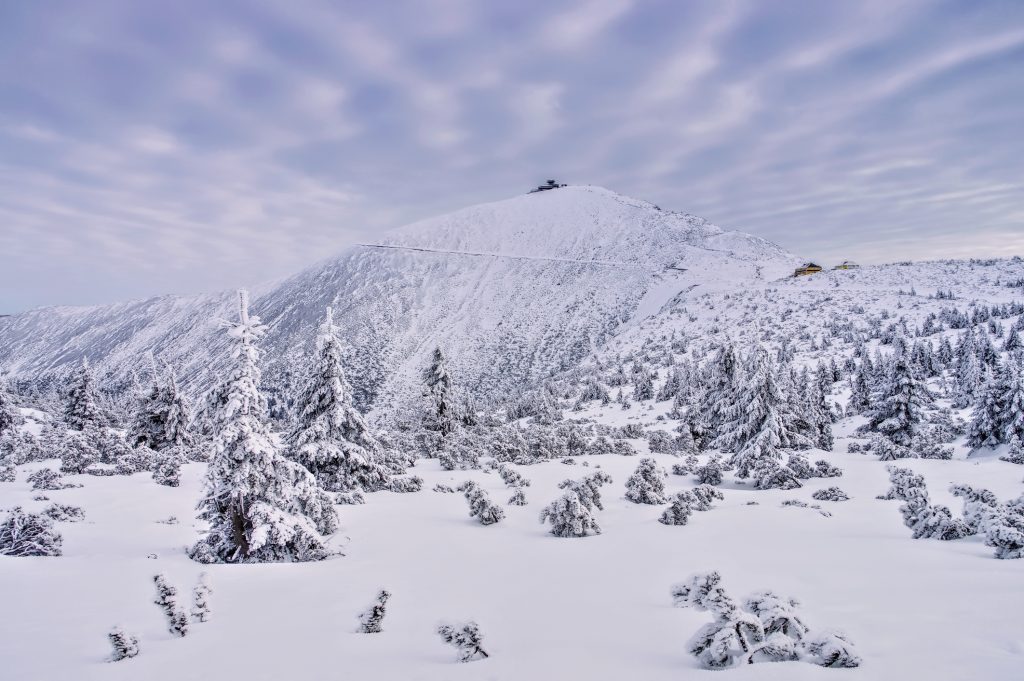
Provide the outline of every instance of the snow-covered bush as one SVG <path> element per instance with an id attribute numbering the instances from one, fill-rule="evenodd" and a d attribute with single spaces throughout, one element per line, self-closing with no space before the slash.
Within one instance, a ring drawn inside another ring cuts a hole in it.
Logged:
<path id="1" fill-rule="evenodd" d="M 527 505 L 527 501 L 523 487 L 517 487 L 507 503 L 513 506 L 522 506 Z"/>
<path id="2" fill-rule="evenodd" d="M 177 589 L 168 583 L 165 575 L 159 574 L 153 576 L 157 594 L 154 603 L 158 605 L 164 613 L 169 631 L 176 636 L 183 637 L 187 634 L 189 626 L 188 619 L 184 611 L 179 605 L 177 597 Z"/>
<path id="3" fill-rule="evenodd" d="M 505 515 L 503 509 L 492 502 L 486 492 L 476 482 L 468 481 L 461 486 L 470 508 L 469 515 L 476 518 L 483 526 L 497 523 L 504 519 Z"/>
<path id="4" fill-rule="evenodd" d="M 177 446 L 169 446 L 155 452 L 152 479 L 159 485 L 177 488 L 180 484 L 181 465 L 185 462 L 185 458 Z"/>
<path id="5" fill-rule="evenodd" d="M 467 662 L 490 657 L 481 645 L 483 637 L 476 622 L 470 621 L 469 622 L 453 625 L 443 624 L 438 627 L 437 632 L 444 642 L 456 648 L 458 652 L 459 662 Z"/>
<path id="6" fill-rule="evenodd" d="M 772 458 L 765 457 L 758 460 L 750 470 L 756 489 L 778 489 L 787 490 L 799 488 L 803 486 L 791 469 Z"/>
<path id="7" fill-rule="evenodd" d="M 713 501 L 718 500 L 724 500 L 724 494 L 714 486 L 701 484 L 686 492 L 692 497 L 691 506 L 693 510 L 701 512 L 711 510 Z"/>
<path id="8" fill-rule="evenodd" d="M 1014 435 L 1010 442 L 1008 451 L 1006 455 L 1000 456 L 1000 459 L 1011 463 L 1024 465 L 1024 446 L 1018 436 Z"/>
<path id="9" fill-rule="evenodd" d="M 19 557 L 44 556 L 62 556 L 62 536 L 54 529 L 52 520 L 44 515 L 24 512 L 21 507 L 14 507 L 0 526 L 0 555 Z"/>
<path id="10" fill-rule="evenodd" d="M 832 501 L 836 502 L 849 500 L 850 497 L 842 490 L 837 487 L 833 486 L 815 491 L 812 495 L 813 499 L 821 501 Z"/>
<path id="11" fill-rule="evenodd" d="M 659 453 L 669 454 L 677 452 L 677 445 L 676 440 L 669 432 L 662 430 L 656 430 L 646 433 L 649 449 L 652 453 Z"/>
<path id="12" fill-rule="evenodd" d="M 192 619 L 198 622 L 208 622 L 210 615 L 210 611 L 209 596 L 212 590 L 209 584 L 207 573 L 203 572 L 199 576 L 197 583 L 193 589 L 193 595 L 191 611 Z"/>
<path id="13" fill-rule="evenodd" d="M 365 611 L 359 615 L 359 619 L 360 625 L 359 629 L 360 633 L 380 633 L 382 630 L 382 623 L 386 613 L 386 604 L 389 599 L 391 594 L 385 590 L 381 590 L 378 594 L 375 602 Z"/>
<path id="14" fill-rule="evenodd" d="M 558 537 L 584 537 L 595 534 L 600 534 L 602 530 L 592 513 L 593 504 L 601 509 L 599 496 L 590 506 L 580 494 L 584 487 L 577 487 L 568 491 L 542 510 L 539 517 L 541 523 L 550 522 L 551 526 L 550 533 Z"/>
<path id="15" fill-rule="evenodd" d="M 688 454 L 683 462 L 674 464 L 671 468 L 671 474 L 683 476 L 693 474 L 696 469 L 699 465 L 699 460 L 694 454 Z"/>
<path id="16" fill-rule="evenodd" d="M 507 487 L 525 487 L 530 486 L 530 481 L 509 466 L 502 464 L 496 469 Z"/>
<path id="17" fill-rule="evenodd" d="M 803 642 L 801 659 L 823 667 L 838 668 L 852 668 L 857 667 L 863 662 L 852 643 L 842 634 L 830 631 L 810 634 Z"/>
<path id="18" fill-rule="evenodd" d="M 57 503 L 48 506 L 42 513 L 56 522 L 79 522 L 85 519 L 85 514 L 82 508 L 75 506 Z"/>
<path id="19" fill-rule="evenodd" d="M 963 519 L 972 534 L 980 531 L 985 520 L 999 505 L 998 498 L 989 490 L 982 488 L 976 488 L 963 484 L 950 486 L 949 491 L 956 497 L 963 499 L 964 506 L 963 513 Z"/>
<path id="20" fill-rule="evenodd" d="M 666 502 L 665 495 L 665 480 L 667 473 L 656 462 L 653 458 L 643 458 L 626 483 L 626 499 L 639 504 L 662 504 Z"/>
<path id="21" fill-rule="evenodd" d="M 840 468 L 823 459 L 814 462 L 815 477 L 825 478 L 840 477 L 842 476 L 843 472 Z"/>
<path id="22" fill-rule="evenodd" d="M 339 505 L 360 505 L 366 503 L 364 495 L 358 491 L 355 492 L 339 493 L 335 495 L 335 503 Z"/>
<path id="23" fill-rule="evenodd" d="M 445 493 L 454 493 L 456 490 L 452 487 L 446 484 L 438 483 L 432 488 L 434 492 Z"/>
<path id="24" fill-rule="evenodd" d="M 671 504 L 662 514 L 659 518 L 659 522 L 666 525 L 671 525 L 678 526 L 687 524 L 689 518 L 692 513 L 692 495 L 689 495 L 685 492 L 680 492 L 672 497 Z"/>
<path id="25" fill-rule="evenodd" d="M 389 488 L 392 492 L 399 493 L 413 493 L 421 491 L 423 486 L 423 479 L 418 476 L 408 476 L 406 477 L 396 477 L 391 479 Z"/>
<path id="26" fill-rule="evenodd" d="M 696 467 L 693 472 L 697 483 L 715 486 L 721 484 L 723 479 L 723 467 L 720 457 L 716 456 L 712 456 L 704 465 Z"/>
<path id="27" fill-rule="evenodd" d="M 111 661 L 120 661 L 124 659 L 135 657 L 139 652 L 138 638 L 126 632 L 119 626 L 115 626 L 108 635 L 109 640 L 112 648 Z"/>

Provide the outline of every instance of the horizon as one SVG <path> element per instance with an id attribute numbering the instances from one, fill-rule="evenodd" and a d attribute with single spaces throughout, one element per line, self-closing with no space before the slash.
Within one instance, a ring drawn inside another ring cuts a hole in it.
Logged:
<path id="1" fill-rule="evenodd" d="M 515 9 L 457 1 L 340 8 L 312 0 L 298 4 L 230 2 L 216 7 L 190 0 L 171 7 L 141 6 L 119 0 L 5 6 L 0 12 L 0 104 L 0 251 L 8 257 L 0 275 L 0 312 L 11 314 L 50 305 L 92 305 L 164 295 L 192 295 L 282 279 L 388 229 L 525 192 L 548 177 L 600 186 L 772 241 L 803 259 L 880 264 L 893 261 L 996 257 L 1024 250 L 1024 144 L 1017 128 L 1024 117 L 1024 5 L 1000 0 L 973 2 L 756 3 L 747 1 L 640 4 L 629 0 L 519 4 Z"/>

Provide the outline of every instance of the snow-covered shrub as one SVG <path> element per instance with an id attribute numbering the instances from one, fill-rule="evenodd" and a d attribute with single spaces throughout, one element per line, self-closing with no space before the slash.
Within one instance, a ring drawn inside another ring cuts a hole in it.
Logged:
<path id="1" fill-rule="evenodd" d="M 360 505 L 366 503 L 364 495 L 358 491 L 355 492 L 339 493 L 335 495 L 335 503 L 339 505 Z"/>
<path id="2" fill-rule="evenodd" d="M 675 585 L 672 589 L 673 602 L 678 607 L 692 607 L 697 610 L 711 613 L 714 621 L 704 626 L 689 640 L 689 652 L 696 657 L 706 669 L 719 669 L 749 662 L 749 656 L 764 643 L 765 636 L 762 624 L 755 616 L 740 609 L 720 586 L 721 576 L 716 572 L 695 575 L 685 582 Z"/>
<path id="3" fill-rule="evenodd" d="M 964 504 L 963 515 L 964 522 L 970 530 L 972 534 L 980 531 L 986 517 L 994 511 L 999 505 L 998 498 L 989 490 L 982 488 L 976 488 L 963 484 L 950 486 L 949 491 L 956 497 L 963 499 Z"/>
<path id="4" fill-rule="evenodd" d="M 509 466 L 502 464 L 496 469 L 507 487 L 523 487 L 530 486 L 530 481 Z"/>
<path id="5" fill-rule="evenodd" d="M 786 465 L 797 478 L 804 480 L 816 477 L 817 473 L 816 469 L 812 466 L 805 455 L 797 453 L 792 453 L 788 459 Z"/>
<path id="6" fill-rule="evenodd" d="M 843 634 L 827 631 L 819 633 L 813 633 L 804 640 L 801 657 L 805 661 L 825 667 L 838 668 L 849 668 L 858 667 L 862 661 L 852 643 Z"/>
<path id="7" fill-rule="evenodd" d="M 1018 436 L 1014 435 L 1010 441 L 1007 454 L 999 457 L 1001 460 L 1016 464 L 1024 465 L 1024 446 Z"/>
<path id="8" fill-rule="evenodd" d="M 652 453 L 663 453 L 668 454 L 677 452 L 677 444 L 675 439 L 669 432 L 662 430 L 656 430 L 646 433 L 649 449 Z"/>
<path id="9" fill-rule="evenodd" d="M 437 483 L 433 488 L 433 492 L 446 493 L 453 493 L 457 490 L 446 484 L 441 483 Z"/>
<path id="10" fill-rule="evenodd" d="M 862 450 L 861 444 L 852 440 L 849 444 L 848 442 L 847 451 L 849 453 L 860 453 Z"/>
<path id="11" fill-rule="evenodd" d="M 712 508 L 712 502 L 716 500 L 724 500 L 724 494 L 714 486 L 701 484 L 687 492 L 692 498 L 691 506 L 693 510 L 701 512 L 707 511 Z"/>
<path id="12" fill-rule="evenodd" d="M 62 556 L 62 536 L 54 529 L 52 520 L 44 515 L 24 512 L 21 507 L 14 507 L 0 526 L 0 555 L 19 557 L 44 556 Z"/>
<path id="13" fill-rule="evenodd" d="M 796 613 L 800 603 L 792 598 L 782 598 L 769 591 L 764 591 L 748 596 L 744 604 L 744 608 L 756 616 L 761 622 L 766 635 L 781 634 L 795 641 L 801 641 L 808 632 L 808 628 Z"/>
<path id="14" fill-rule="evenodd" d="M 469 516 L 477 518 L 482 525 L 488 525 L 497 523 L 504 519 L 504 512 L 502 508 L 492 502 L 486 492 L 476 482 L 468 481 L 461 486 L 470 508 Z"/>
<path id="15" fill-rule="evenodd" d="M 437 632 L 444 642 L 453 646 L 457 649 L 460 663 L 490 657 L 481 645 L 483 637 L 476 622 L 470 621 L 465 623 L 453 625 L 443 624 L 438 627 Z"/>
<path id="16" fill-rule="evenodd" d="M 1013 501 L 1001 504 L 984 518 L 982 525 L 986 540 L 986 544 L 996 549 L 994 556 L 1000 559 L 1019 559 L 1024 557 L 1024 494 Z"/>
<path id="17" fill-rule="evenodd" d="M 418 476 L 409 476 L 407 477 L 396 477 L 391 479 L 390 486 L 391 491 L 397 493 L 412 493 L 421 491 L 423 486 L 423 479 Z"/>
<path id="18" fill-rule="evenodd" d="M 192 619 L 198 622 L 208 622 L 210 614 L 209 596 L 212 590 L 209 584 L 207 573 L 203 572 L 199 576 L 197 583 L 193 589 L 193 595 L 191 611 Z"/>
<path id="19" fill-rule="evenodd" d="M 683 476 L 692 474 L 699 465 L 699 460 L 694 454 L 688 454 L 683 462 L 674 464 L 671 469 L 672 474 Z"/>
<path id="20" fill-rule="evenodd" d="M 594 456 L 595 455 L 605 455 L 612 454 L 614 450 L 614 447 L 609 439 L 603 435 L 599 435 L 590 443 L 587 449 L 586 454 Z"/>
<path id="21" fill-rule="evenodd" d="M 597 471 L 578 480 L 567 479 L 558 484 L 559 489 L 566 489 L 576 494 L 582 504 L 589 510 L 595 509 L 604 510 L 601 502 L 600 489 L 601 485 L 613 483 L 610 475 L 603 471 Z"/>
<path id="22" fill-rule="evenodd" d="M 156 453 L 151 449 L 143 444 L 130 449 L 122 455 L 115 465 L 119 475 L 131 475 L 135 473 L 152 470 L 156 459 Z"/>
<path id="23" fill-rule="evenodd" d="M 799 488 L 803 486 L 791 470 L 774 459 L 766 457 L 758 460 L 756 464 L 750 470 L 756 489 L 778 489 L 787 490 Z"/>
<path id="24" fill-rule="evenodd" d="M 124 631 L 121 627 L 115 626 L 108 635 L 109 640 L 112 648 L 111 661 L 118 661 L 138 655 L 139 651 L 138 639 L 134 636 Z"/>
<path id="25" fill-rule="evenodd" d="M 890 500 L 906 500 L 911 490 L 917 488 L 924 488 L 925 484 L 924 477 L 910 469 L 898 467 L 890 465 L 886 468 L 889 473 L 890 483 L 890 488 L 885 494 L 878 497 L 879 499 Z"/>
<path id="26" fill-rule="evenodd" d="M 693 473 L 697 484 L 717 485 L 721 484 L 723 479 L 723 467 L 720 457 L 716 456 L 712 456 L 705 464 L 694 469 Z"/>
<path id="27" fill-rule="evenodd" d="M 911 488 L 908 493 L 905 502 L 900 508 L 906 526 L 912 530 L 913 539 L 926 538 L 931 538 L 943 540 L 953 540 L 968 536 L 971 532 L 967 525 L 959 519 L 954 519 L 948 507 L 941 505 L 931 505 L 925 488 Z"/>
<path id="28" fill-rule="evenodd" d="M 61 451 L 61 473 L 81 474 L 100 459 L 100 453 L 99 449 L 101 434 L 99 427 L 90 424 L 82 431 L 71 431 L 64 447 Z"/>
<path id="29" fill-rule="evenodd" d="M 656 462 L 653 458 L 643 458 L 626 483 L 626 499 L 639 504 L 662 504 L 666 502 L 665 495 L 665 480 L 667 473 Z"/>
<path id="30" fill-rule="evenodd" d="M 872 437 L 870 449 L 871 453 L 876 455 L 880 461 L 893 461 L 908 458 L 913 458 L 914 454 L 912 450 L 902 445 L 897 444 L 885 436 L 876 434 Z"/>
<path id="31" fill-rule="evenodd" d="M 382 623 L 386 613 L 386 604 L 389 599 L 391 594 L 386 590 L 381 590 L 378 594 L 376 600 L 367 610 L 360 614 L 358 619 L 360 623 L 359 633 L 380 633 L 382 630 Z"/>
<path id="32" fill-rule="evenodd" d="M 185 458 L 176 446 L 169 446 L 155 452 L 152 479 L 159 485 L 171 487 L 179 487 L 181 466 L 184 462 Z"/>
<path id="33" fill-rule="evenodd" d="M 153 577 L 157 594 L 154 603 L 158 605 L 164 613 L 169 631 L 176 636 L 183 637 L 187 634 L 189 626 L 188 619 L 184 611 L 179 605 L 177 597 L 177 589 L 168 583 L 164 574 L 158 574 Z"/>
<path id="34" fill-rule="evenodd" d="M 578 489 L 571 489 L 542 510 L 539 517 L 541 523 L 550 522 L 551 526 L 550 533 L 558 537 L 584 537 L 594 534 L 600 534 L 602 530 L 592 513 L 592 509 L 581 497 Z M 598 496 L 597 507 L 601 509 Z"/>
<path id="35" fill-rule="evenodd" d="M 522 506 L 527 505 L 527 500 L 524 491 L 522 487 L 517 487 L 507 503 L 514 506 Z"/>
<path id="36" fill-rule="evenodd" d="M 659 522 L 666 525 L 673 525 L 675 526 L 686 525 L 692 512 L 691 501 L 692 503 L 692 495 L 689 495 L 685 492 L 680 492 L 672 497 L 670 506 L 666 509 L 659 518 Z"/>
<path id="37" fill-rule="evenodd" d="M 13 482 L 16 480 L 17 470 L 15 466 L 0 461 L 0 482 Z"/>
<path id="38" fill-rule="evenodd" d="M 44 515 L 57 522 L 79 522 L 85 519 L 85 514 L 82 508 L 70 505 L 56 503 L 51 505 L 43 511 Z"/>
<path id="39" fill-rule="evenodd" d="M 843 472 L 840 468 L 823 459 L 814 462 L 815 477 L 825 478 L 840 477 L 842 476 Z"/>
<path id="40" fill-rule="evenodd" d="M 849 500 L 850 497 L 842 490 L 837 487 L 833 486 L 815 491 L 812 495 L 813 499 L 821 501 L 832 501 L 836 502 Z"/>
<path id="41" fill-rule="evenodd" d="M 622 456 L 636 456 L 639 452 L 629 441 L 622 439 L 618 439 L 613 441 L 612 453 Z"/>

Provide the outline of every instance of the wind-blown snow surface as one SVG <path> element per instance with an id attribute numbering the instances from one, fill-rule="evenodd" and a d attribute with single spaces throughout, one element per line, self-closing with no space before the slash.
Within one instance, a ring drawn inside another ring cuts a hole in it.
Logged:
<path id="1" fill-rule="evenodd" d="M 39 681 L 77 679 L 177 681 L 214 679 L 551 679 L 830 679 L 962 681 L 966 679 L 1018 679 L 1024 654 L 1022 567 L 1020 561 L 999 561 L 977 537 L 955 542 L 912 540 L 898 513 L 899 502 L 874 499 L 889 487 L 885 467 L 871 456 L 813 452 L 845 468 L 845 477 L 809 481 L 802 489 L 782 492 L 723 485 L 725 499 L 679 528 L 656 522 L 663 507 L 631 504 L 623 498 L 625 480 L 638 463 L 638 457 L 581 457 L 573 467 L 555 461 L 516 469 L 532 481 L 526 507 L 506 507 L 506 520 L 485 528 L 469 518 L 463 495 L 429 492 L 436 482 L 479 481 L 495 502 L 504 502 L 512 493 L 495 473 L 441 471 L 435 461 L 421 461 L 413 471 L 425 479 L 424 491 L 414 494 L 372 493 L 365 506 L 340 506 L 343 527 L 331 543 L 347 555 L 314 564 L 200 566 L 187 559 L 183 549 L 200 531 L 192 519 L 203 465 L 186 465 L 180 489 L 157 486 L 147 474 L 107 478 L 74 476 L 85 487 L 46 493 L 55 501 L 83 506 L 86 522 L 59 525 L 65 539 L 63 558 L 0 559 L 0 657 L 4 680 Z M 831 670 L 800 662 L 760 664 L 723 671 L 700 670 L 685 642 L 708 618 L 708 614 L 672 608 L 669 587 L 695 571 L 718 570 L 735 599 L 765 588 L 802 600 L 802 616 L 811 627 L 844 629 L 865 661 L 857 670 Z M 602 490 L 606 511 L 596 513 L 605 533 L 582 539 L 554 538 L 536 520 L 541 507 L 559 495 L 558 481 L 587 474 L 599 464 L 615 481 Z M 952 481 L 981 485 L 1005 499 L 1019 493 L 1021 468 L 992 458 L 979 461 L 901 461 L 926 476 L 934 500 L 960 508 L 945 490 Z M 200 571 L 210 575 L 212 616 L 182 639 L 170 635 L 153 597 L 152 575 L 165 571 L 185 603 Z M 490 659 L 461 666 L 433 631 L 438 621 L 471 619 L 480 622 Z M 381 635 L 358 634 L 356 617 L 384 587 L 393 593 Z M 106 633 L 117 623 L 140 638 L 141 654 L 135 659 L 108 664 Z M 0 483 L 0 504 L 41 510 L 23 478 L 32 467 L 21 467 L 16 483 Z M 624 413 L 613 405 L 584 412 L 608 424 L 653 418 L 639 408 Z M 852 499 L 841 503 L 813 502 L 812 492 L 838 484 Z M 830 518 L 813 509 L 780 506 L 785 498 L 820 504 Z M 669 493 L 694 486 L 690 478 L 669 476 Z M 158 523 L 172 514 L 182 520 L 177 526 Z M 656 455 L 666 469 L 679 459 Z M 846 433 L 854 425 L 845 420 L 837 432 Z"/>
<path id="2" fill-rule="evenodd" d="M 771 281 L 790 272 L 796 258 L 767 241 L 736 232 L 725 232 L 694 216 L 668 212 L 601 188 L 569 187 L 478 206 L 396 230 L 374 245 L 359 246 L 285 281 L 253 291 L 253 308 L 271 328 L 263 344 L 266 384 L 286 388 L 305 361 L 318 321 L 329 304 L 353 352 L 347 369 L 364 405 L 373 400 L 387 405 L 417 392 L 414 384 L 430 350 L 443 345 L 458 382 L 482 398 L 506 394 L 554 371 L 569 368 L 608 340 L 623 324 L 658 311 L 663 303 L 690 288 Z M 230 292 L 186 298 L 169 297 L 90 308 L 44 308 L 0 320 L 0 364 L 18 380 L 60 375 L 87 354 L 105 383 L 126 382 L 132 371 L 146 371 L 149 351 L 175 366 L 184 382 L 196 389 L 207 386 L 226 353 L 216 321 L 233 315 L 234 296 Z"/>

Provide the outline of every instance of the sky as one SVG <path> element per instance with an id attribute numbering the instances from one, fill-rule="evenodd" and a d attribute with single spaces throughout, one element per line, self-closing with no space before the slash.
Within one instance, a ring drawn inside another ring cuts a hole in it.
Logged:
<path id="1" fill-rule="evenodd" d="M 851 258 L 863 262 L 1024 254 L 1024 3 L 1019 0 L 838 2 L 650 0 L 384 2 L 49 0 L 0 3 L 0 315 L 43 305 L 100 303 L 162 294 L 213 291 L 283 277 L 392 227 L 470 205 L 520 194 L 547 178 L 601 186 L 773 240 L 799 255 L 829 263 Z"/>

